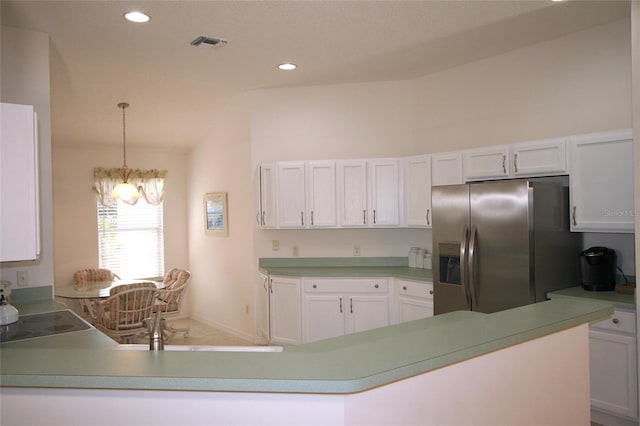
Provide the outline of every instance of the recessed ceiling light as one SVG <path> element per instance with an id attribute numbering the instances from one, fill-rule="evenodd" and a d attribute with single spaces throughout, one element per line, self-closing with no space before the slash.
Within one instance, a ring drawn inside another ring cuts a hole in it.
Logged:
<path id="1" fill-rule="evenodd" d="M 124 14 L 124 18 L 129 21 L 139 23 L 144 23 L 149 21 L 150 20 L 150 16 L 138 11 L 132 11 Z"/>
<path id="2" fill-rule="evenodd" d="M 284 70 L 288 71 L 291 70 L 295 70 L 297 67 L 297 65 L 292 63 L 284 63 L 277 66 L 280 70 Z"/>

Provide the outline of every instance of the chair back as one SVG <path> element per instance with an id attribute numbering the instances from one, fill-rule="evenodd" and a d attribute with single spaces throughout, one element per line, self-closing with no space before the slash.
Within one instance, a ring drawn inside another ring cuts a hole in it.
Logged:
<path id="1" fill-rule="evenodd" d="M 88 268 L 79 270 L 74 273 L 74 286 L 78 289 L 88 286 L 92 284 L 99 283 L 111 282 L 115 279 L 119 279 L 119 276 L 108 269 L 100 268 Z"/>
<path id="2" fill-rule="evenodd" d="M 154 310 L 160 310 L 164 313 L 175 313 L 179 312 L 185 296 L 187 287 L 190 281 L 191 275 L 189 271 L 174 268 L 167 273 L 163 281 L 165 285 L 164 289 L 158 290 L 158 298 Z"/>
<path id="3" fill-rule="evenodd" d="M 149 282 L 145 282 L 116 286 L 110 290 L 110 296 L 105 301 L 100 303 L 107 308 L 97 317 L 101 325 L 108 329 L 116 331 L 124 331 L 134 329 L 145 328 L 143 322 L 146 318 L 151 318 L 154 304 L 157 296 L 155 283 Z"/>

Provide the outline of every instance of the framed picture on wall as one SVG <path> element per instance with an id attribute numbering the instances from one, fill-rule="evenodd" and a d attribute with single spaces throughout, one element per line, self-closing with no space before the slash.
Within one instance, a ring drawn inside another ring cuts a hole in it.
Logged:
<path id="1" fill-rule="evenodd" d="M 228 236 L 228 224 L 227 201 L 227 192 L 218 192 L 214 193 L 208 193 L 203 196 L 204 206 L 204 211 L 205 233 L 209 235 L 218 236 Z"/>

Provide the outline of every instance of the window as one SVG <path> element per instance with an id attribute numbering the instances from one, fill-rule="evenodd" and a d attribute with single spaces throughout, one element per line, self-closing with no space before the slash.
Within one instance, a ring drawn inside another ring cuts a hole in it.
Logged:
<path id="1" fill-rule="evenodd" d="M 142 198 L 134 205 L 129 205 L 119 201 L 111 207 L 107 207 L 97 202 L 98 227 L 99 259 L 99 267 L 109 269 L 123 278 L 146 278 L 159 277 L 163 276 L 164 266 L 163 228 L 163 212 L 162 203 L 155 206 L 149 204 Z"/>

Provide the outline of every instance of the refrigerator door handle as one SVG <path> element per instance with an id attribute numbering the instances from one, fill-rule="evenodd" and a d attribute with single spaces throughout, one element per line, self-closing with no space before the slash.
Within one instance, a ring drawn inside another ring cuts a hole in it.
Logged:
<path id="1" fill-rule="evenodd" d="M 474 224 L 471 231 L 469 246 L 469 254 L 468 273 L 469 277 L 468 279 L 470 291 L 472 308 L 474 310 L 476 309 L 478 302 L 478 294 L 476 286 L 476 281 L 475 260 L 477 249 L 477 228 Z"/>
<path id="2" fill-rule="evenodd" d="M 463 294 L 464 300 L 466 301 L 468 309 L 471 309 L 470 298 L 467 276 L 468 269 L 467 268 L 468 263 L 467 259 L 468 251 L 468 227 L 466 224 L 464 227 L 460 245 L 460 275 L 461 287 Z"/>

